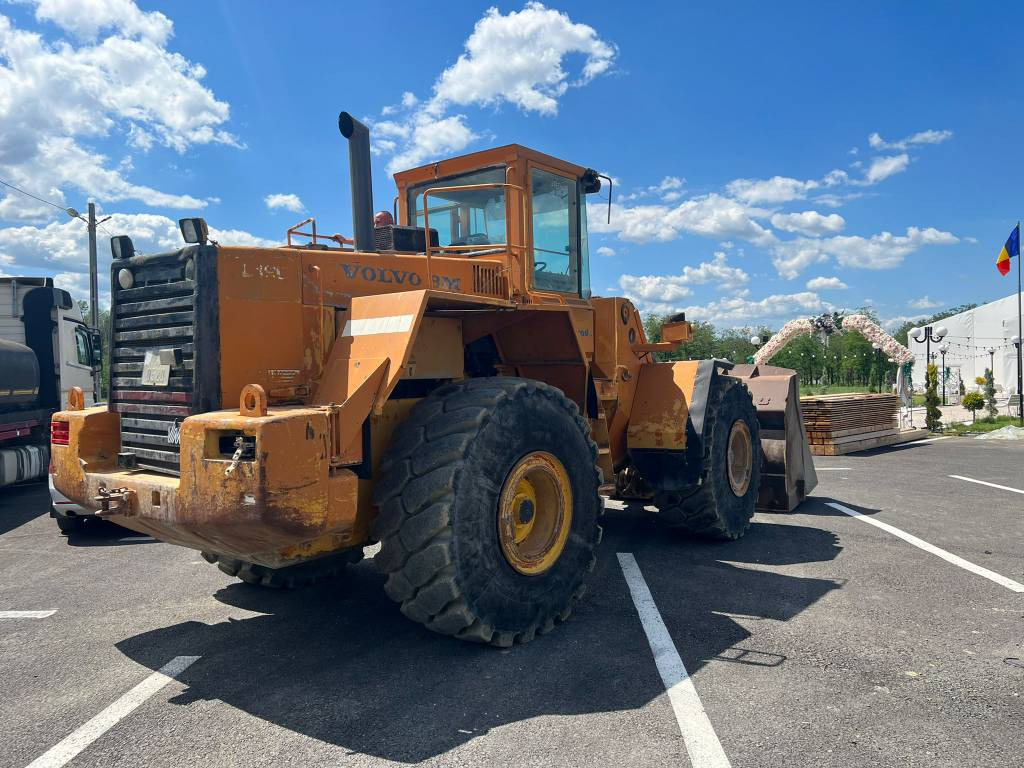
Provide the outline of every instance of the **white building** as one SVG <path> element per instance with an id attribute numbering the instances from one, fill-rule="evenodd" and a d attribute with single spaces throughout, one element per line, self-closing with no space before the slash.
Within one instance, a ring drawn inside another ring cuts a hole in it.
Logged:
<path id="1" fill-rule="evenodd" d="M 1011 339 L 1018 334 L 1018 312 L 1017 293 L 1010 296 L 949 317 L 932 324 L 933 334 L 940 326 L 947 330 L 947 336 L 937 343 L 933 338 L 930 347 L 936 364 L 941 365 L 941 347 L 948 347 L 945 357 L 946 368 L 950 371 L 949 395 L 953 395 L 959 375 L 968 391 L 976 390 L 975 378 L 984 375 L 984 371 L 992 365 L 997 391 L 1004 396 L 1017 392 L 1017 351 Z M 925 382 L 926 343 L 915 341 L 912 330 L 908 340 L 908 348 L 916 355 L 912 375 L 914 390 L 922 390 Z"/>

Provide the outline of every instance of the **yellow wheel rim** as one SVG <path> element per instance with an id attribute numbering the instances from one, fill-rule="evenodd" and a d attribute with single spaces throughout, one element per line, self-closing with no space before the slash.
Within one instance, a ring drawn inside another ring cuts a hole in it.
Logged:
<path id="1" fill-rule="evenodd" d="M 753 459 L 753 449 L 752 440 L 749 428 L 745 421 L 736 419 L 731 428 L 728 442 L 727 459 L 727 465 L 728 477 L 731 489 L 736 496 L 742 497 L 748 490 L 752 473 Z"/>
<path id="2" fill-rule="evenodd" d="M 518 462 L 508 475 L 501 492 L 498 513 L 498 529 L 501 548 L 508 563 L 519 573 L 532 576 L 542 574 L 552 567 L 563 551 L 571 528 L 572 508 L 572 492 L 567 472 L 561 462 L 551 454 L 539 451 L 530 453 Z"/>

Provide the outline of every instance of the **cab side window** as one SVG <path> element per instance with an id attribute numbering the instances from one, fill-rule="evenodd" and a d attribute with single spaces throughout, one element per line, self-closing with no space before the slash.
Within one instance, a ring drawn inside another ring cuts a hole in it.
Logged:
<path id="1" fill-rule="evenodd" d="M 87 329 L 82 326 L 76 326 L 75 331 L 76 355 L 78 364 L 85 366 L 92 367 L 91 343 Z"/>
<path id="2" fill-rule="evenodd" d="M 533 253 L 534 265 L 534 284 L 538 289 L 567 293 L 577 293 L 579 289 L 578 267 L 579 263 L 576 222 L 578 213 L 578 196 L 576 180 L 535 168 L 531 172 Z"/>

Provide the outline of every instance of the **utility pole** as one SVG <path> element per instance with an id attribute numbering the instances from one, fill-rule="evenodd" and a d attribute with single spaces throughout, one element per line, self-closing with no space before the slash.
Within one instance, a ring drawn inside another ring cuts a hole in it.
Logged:
<path id="1" fill-rule="evenodd" d="M 89 202 L 87 223 L 88 231 L 89 254 L 90 294 L 90 323 L 92 328 L 99 329 L 98 299 L 98 278 L 96 233 L 97 227 L 95 202 Z M 99 402 L 101 398 L 101 368 L 94 368 L 93 372 L 94 386 L 94 402 Z"/>

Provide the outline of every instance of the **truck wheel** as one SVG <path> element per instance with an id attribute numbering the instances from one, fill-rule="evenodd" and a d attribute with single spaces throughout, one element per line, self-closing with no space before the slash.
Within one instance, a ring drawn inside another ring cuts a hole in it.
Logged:
<path id="1" fill-rule="evenodd" d="M 62 513 L 54 509 L 53 516 L 58 527 L 61 533 L 68 536 L 82 531 L 85 521 L 82 517 Z"/>
<path id="2" fill-rule="evenodd" d="M 281 568 L 272 568 L 209 552 L 202 552 L 202 557 L 228 575 L 233 576 L 248 584 L 277 589 L 289 589 L 303 587 L 329 580 L 341 574 L 347 564 L 360 562 L 363 555 L 361 548 L 357 547 L 340 553 Z"/>
<path id="3" fill-rule="evenodd" d="M 529 641 L 567 619 L 585 589 L 584 580 L 594 566 L 603 505 L 598 493 L 597 448 L 576 406 L 557 389 L 536 381 L 503 377 L 469 379 L 442 387 L 415 405 L 406 421 L 397 429 L 384 458 L 374 498 L 379 510 L 372 533 L 382 544 L 374 562 L 388 576 L 385 590 L 406 616 L 441 634 L 502 647 Z"/>
<path id="4" fill-rule="evenodd" d="M 688 533 L 714 539 L 733 540 L 742 536 L 749 527 L 760 486 L 761 452 L 757 415 L 748 388 L 736 379 L 726 376 L 717 376 L 713 384 L 706 410 L 704 437 L 704 454 L 700 488 L 687 497 L 675 492 L 660 492 L 655 495 L 655 505 L 670 526 Z"/>

